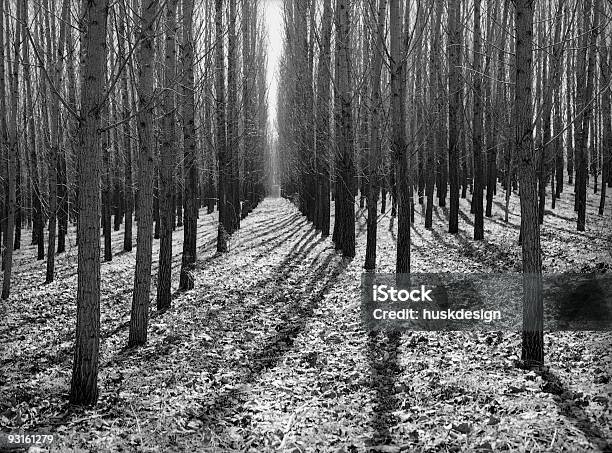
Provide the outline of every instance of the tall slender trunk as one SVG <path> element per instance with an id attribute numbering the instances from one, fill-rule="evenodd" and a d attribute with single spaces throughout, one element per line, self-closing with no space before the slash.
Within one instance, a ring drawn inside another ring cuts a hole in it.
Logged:
<path id="1" fill-rule="evenodd" d="M 45 102 L 48 112 L 44 114 L 49 121 L 48 128 L 49 165 L 48 172 L 49 195 L 48 208 L 48 236 L 47 251 L 46 274 L 46 283 L 51 283 L 54 279 L 54 273 L 56 246 L 57 222 L 57 168 L 58 162 L 57 135 L 57 130 L 56 126 L 58 119 L 54 112 L 56 112 L 55 98 L 53 96 Z M 47 67 L 52 68 L 51 29 L 49 22 L 50 20 L 50 15 L 46 15 L 44 28 L 43 25 L 43 19 L 40 20 L 40 31 L 41 43 L 46 43 L 47 61 Z M 48 11 L 49 10 L 48 1 L 43 0 L 43 8 Z M 51 92 L 51 88 L 46 88 L 44 97 Z M 46 81 L 43 76 L 41 67 L 41 79 Z"/>
<path id="2" fill-rule="evenodd" d="M 401 21 L 402 17 L 401 1 L 397 0 L 390 0 L 390 42 L 391 46 L 390 61 L 391 95 L 391 119 L 392 133 L 391 152 L 394 157 L 395 169 L 397 176 L 398 217 L 396 255 L 396 273 L 410 273 L 410 183 L 404 121 L 405 107 L 404 92 L 401 88 L 405 81 L 405 65 L 401 43 L 402 29 Z"/>
<path id="3" fill-rule="evenodd" d="M 319 211 L 320 227 L 323 237 L 329 236 L 330 230 L 330 177 L 329 164 L 331 156 L 330 149 L 330 129 L 329 125 L 330 109 L 331 57 L 331 39 L 332 17 L 331 0 L 323 0 L 322 28 L 318 66 L 317 85 L 317 106 L 316 111 L 317 119 L 316 124 L 317 180 L 318 199 L 320 204 Z"/>
<path id="4" fill-rule="evenodd" d="M 133 241 L 133 226 L 134 196 L 132 170 L 132 146 L 130 122 L 130 107 L 128 77 L 128 68 L 132 67 L 131 62 L 126 65 L 122 73 L 119 87 L 121 98 L 121 120 L 125 122 L 121 127 L 121 136 L 125 159 L 124 164 L 124 183 L 125 213 L 124 236 L 123 250 L 127 252 L 132 251 Z M 124 3 L 120 2 L 119 6 L 121 14 L 117 14 L 118 59 L 121 65 L 128 57 L 126 49 L 126 41 L 129 41 L 130 36 L 126 34 L 127 30 L 125 25 L 129 18 L 127 10 Z"/>
<path id="5" fill-rule="evenodd" d="M 229 11 L 228 20 L 228 51 L 227 92 L 227 150 L 229 163 L 228 174 L 228 187 L 229 191 L 228 196 L 229 204 L 227 209 L 229 232 L 230 234 L 239 229 L 240 225 L 241 206 L 240 187 L 240 164 L 238 118 L 238 90 L 237 86 L 238 70 L 236 24 L 236 0 L 228 0 Z"/>
<path id="6" fill-rule="evenodd" d="M 180 280 L 180 290 L 188 290 L 193 288 L 194 284 L 190 269 L 196 261 L 197 209 L 197 202 L 196 198 L 198 185 L 198 175 L 195 136 L 195 95 L 194 64 L 195 42 L 193 36 L 193 20 L 194 0 L 182 0 L 183 30 L 183 37 L 181 57 L 183 74 L 182 86 L 183 146 L 183 153 L 184 159 L 183 163 L 185 187 L 184 234 Z"/>
<path id="7" fill-rule="evenodd" d="M 612 123 L 610 119 L 612 115 L 612 102 L 611 87 L 604 91 L 602 98 L 603 135 L 602 138 L 602 175 L 600 200 L 598 213 L 603 216 L 606 196 L 606 190 L 612 171 Z M 600 49 L 603 49 L 601 55 L 601 85 L 606 86 L 610 84 L 612 74 L 611 70 L 612 64 L 612 52 L 606 42 L 606 37 L 604 33 L 601 38 L 602 42 Z"/>
<path id="8" fill-rule="evenodd" d="M 112 255 L 111 202 L 111 178 L 110 145 L 111 147 L 108 130 L 101 135 L 101 144 L 103 169 L 101 198 L 102 204 L 102 225 L 104 245 L 104 261 L 108 262 L 112 260 Z M 107 102 L 102 108 L 102 115 L 101 119 L 103 126 L 108 126 L 111 122 L 109 109 L 109 105 Z"/>
<path id="9" fill-rule="evenodd" d="M 255 174 L 253 149 L 255 141 L 254 114 L 254 108 L 253 97 L 255 68 L 253 64 L 254 56 L 254 43 L 251 39 L 251 25 L 252 21 L 250 4 L 252 0 L 242 0 L 242 54 L 243 78 L 242 87 L 243 121 L 244 127 L 243 138 L 244 160 L 243 189 L 245 201 L 241 213 L 242 218 L 246 217 L 256 205 L 257 201 L 255 196 L 254 187 L 255 183 L 254 178 Z"/>
<path id="10" fill-rule="evenodd" d="M 494 109 L 502 115 L 502 108 L 504 104 L 505 86 L 503 82 L 505 78 L 505 47 L 507 36 L 507 26 L 508 14 L 511 4 L 503 1 L 503 8 L 501 18 L 501 24 L 496 35 L 493 32 L 497 16 L 490 21 L 489 33 L 495 40 L 498 54 L 495 80 L 487 81 L 487 105 L 486 122 L 488 131 L 487 158 L 487 185 L 485 217 L 492 217 L 493 199 L 497 191 L 498 169 L 498 155 L 504 141 L 502 134 L 503 121 L 494 121 Z M 485 71 L 489 73 L 489 68 L 496 68 L 492 63 L 494 49 L 489 47 L 487 53 L 487 62 Z"/>
<path id="11" fill-rule="evenodd" d="M 574 72 L 572 69 L 572 60 L 573 50 L 568 48 L 566 66 L 567 70 L 566 77 L 566 111 L 567 133 L 566 140 L 567 166 L 568 184 L 572 185 L 574 178 L 574 155 L 575 151 L 574 142 L 574 125 L 575 127 L 574 117 L 572 111 L 572 94 L 575 90 L 574 85 Z"/>
<path id="12" fill-rule="evenodd" d="M 100 121 L 101 103 L 105 102 L 103 89 L 106 71 L 106 30 L 108 10 L 108 0 L 83 0 L 82 5 L 85 23 L 83 28 L 86 38 L 83 42 L 86 47 L 83 52 L 85 59 L 82 63 L 83 84 L 84 92 L 88 95 L 82 97 L 81 104 L 78 141 L 80 177 L 79 214 L 78 228 L 79 232 L 76 336 L 70 395 L 71 404 L 89 405 L 94 404 L 98 397 L 97 383 L 100 323 L 100 247 L 99 234 L 100 200 L 99 194 L 101 155 L 100 142 Z"/>
<path id="13" fill-rule="evenodd" d="M 353 258 L 355 254 L 355 231 L 354 198 L 352 190 L 353 179 L 355 174 L 353 158 L 353 130 L 351 81 L 350 10 L 350 4 L 345 0 L 338 0 L 336 17 L 337 21 L 336 27 L 337 33 L 336 37 L 338 44 L 338 70 L 337 99 L 339 103 L 339 134 L 336 138 L 338 148 L 336 192 L 338 213 L 335 221 L 341 221 L 338 239 L 344 257 Z"/>
<path id="14" fill-rule="evenodd" d="M 154 25 L 157 14 L 158 0 L 141 0 L 141 20 L 139 34 L 140 49 L 138 55 L 138 102 L 137 121 L 139 141 L 138 172 L 138 218 L 136 264 L 128 346 L 135 346 L 144 344 L 147 340 L 147 333 L 151 277 L 152 246 L 153 234 L 153 187 L 151 183 L 153 179 L 154 157 L 153 129 L 154 123 L 153 108 L 154 62 L 155 58 L 154 35 Z"/>
<path id="15" fill-rule="evenodd" d="M 589 130 L 593 110 L 591 100 L 593 96 L 595 73 L 596 46 L 599 22 L 599 0 L 585 0 L 583 7 L 584 16 L 582 46 L 584 53 L 583 57 L 579 56 L 578 80 L 587 82 L 582 84 L 583 88 L 578 90 L 578 98 L 576 103 L 579 110 L 583 112 L 580 120 L 576 148 L 577 171 L 576 182 L 576 202 L 578 215 L 577 226 L 577 231 L 585 231 L 586 221 L 587 184 L 588 176 L 588 151 L 587 147 Z M 591 14 L 593 18 L 591 23 Z"/>
<path id="16" fill-rule="evenodd" d="M 448 5 L 448 48 L 449 82 L 448 157 L 448 166 L 450 189 L 449 233 L 458 233 L 459 197 L 459 149 L 460 145 L 459 134 L 461 119 L 462 92 L 461 87 L 461 69 L 460 65 L 461 55 L 461 37 L 460 12 L 460 4 L 458 0 L 449 0 Z"/>
<path id="17" fill-rule="evenodd" d="M 42 191 L 38 155 L 36 145 L 36 129 L 34 121 L 34 106 L 32 92 L 32 84 L 30 68 L 29 40 L 25 39 L 23 45 L 23 60 L 26 64 L 23 65 L 23 77 L 26 93 L 24 104 L 26 106 L 27 118 L 25 126 L 27 129 L 27 147 L 29 151 L 31 168 L 32 189 L 33 225 L 33 241 L 37 246 L 37 260 L 44 260 L 44 223 L 41 198 Z M 23 21 L 24 25 L 29 23 L 28 14 L 28 8 L 23 8 Z M 6 102 L 3 97 L 2 102 Z"/>
<path id="18" fill-rule="evenodd" d="M 175 105 L 174 96 L 176 80 L 176 12 L 178 0 L 169 0 L 166 5 L 166 19 L 164 83 L 165 95 L 162 100 L 162 124 L 161 131 L 162 139 L 160 147 L 160 240 L 157 293 L 157 310 L 165 310 L 171 307 L 171 278 L 172 256 L 172 230 L 174 179 L 175 153 L 176 139 L 175 135 L 176 123 L 174 109 Z"/>
<path id="19" fill-rule="evenodd" d="M 21 33 L 21 27 L 16 25 L 14 47 L 14 60 L 10 67 L 12 71 L 10 79 L 10 118 L 8 136 L 8 174 L 6 214 L 6 227 L 4 241 L 3 268 L 4 272 L 1 298 L 5 300 L 9 298 L 12 269 L 12 257 L 14 245 L 16 201 L 16 161 L 19 150 L 18 145 L 17 119 L 18 111 L 18 62 L 20 53 Z M 22 10 L 26 7 L 21 0 L 17 4 L 17 24 L 21 21 Z M 3 99 L 1 110 L 3 128 L 6 128 L 6 108 L 5 103 Z M 0 21 L 4 21 L 4 5 L 0 2 Z M 4 67 L 0 73 L 2 79 L 0 88 L 4 89 Z M 3 36 L 0 40 L 0 47 L 4 47 Z M 4 59 L 0 57 L 0 62 L 4 63 Z M 0 143 L 4 147 L 5 140 L 4 143 Z"/>
<path id="20" fill-rule="evenodd" d="M 377 209 L 379 190 L 378 183 L 380 176 L 381 152 L 382 154 L 380 133 L 381 125 L 381 111 L 383 107 L 380 88 L 384 47 L 384 31 L 387 1 L 380 0 L 376 11 L 376 1 L 372 7 L 372 15 L 376 14 L 372 21 L 375 30 L 372 34 L 372 40 L 374 44 L 372 49 L 371 84 L 371 97 L 369 109 L 371 114 L 369 145 L 367 163 L 367 232 L 366 251 L 364 268 L 368 270 L 376 269 L 377 218 Z"/>
<path id="21" fill-rule="evenodd" d="M 472 128 L 473 132 L 472 137 L 473 154 L 474 176 L 474 188 L 472 204 L 474 212 L 474 240 L 480 240 L 484 238 L 484 223 L 483 200 L 484 178 L 483 139 L 482 87 L 480 74 L 481 70 L 481 9 L 480 0 L 474 0 L 474 33 L 473 56 L 473 124 Z"/>
<path id="22" fill-rule="evenodd" d="M 534 2 L 530 0 L 516 0 L 515 5 L 516 66 L 515 119 L 515 143 L 519 164 L 520 203 L 521 215 L 522 255 L 523 285 L 523 307 L 522 360 L 527 367 L 542 365 L 544 360 L 543 323 L 543 304 L 541 288 L 541 273 L 542 269 L 540 239 L 540 229 L 538 219 L 536 166 L 538 161 L 534 147 L 532 118 L 533 36 L 533 16 Z"/>
<path id="23" fill-rule="evenodd" d="M 231 202 L 231 194 L 229 189 L 231 165 L 231 160 L 227 150 L 226 121 L 224 44 L 223 21 L 223 0 L 215 0 L 215 36 L 216 40 L 215 63 L 216 135 L 216 142 L 218 165 L 218 210 L 219 216 L 217 242 L 217 252 L 223 253 L 228 251 L 228 238 L 231 231 L 231 214 L 228 206 Z"/>
<path id="24" fill-rule="evenodd" d="M 62 138 L 61 128 L 61 123 L 58 127 L 57 141 L 58 139 L 57 172 L 57 204 L 58 226 L 57 249 L 57 254 L 65 252 L 66 237 L 68 230 L 67 163 L 66 158 L 66 154 L 71 143 L 71 131 L 68 127 L 68 133 Z M 62 77 L 63 68 L 64 50 L 68 48 L 68 38 L 70 31 L 68 28 L 68 23 L 70 12 L 70 0 L 63 0 L 62 5 L 60 31 L 56 69 L 56 87 L 60 86 Z M 56 106 L 61 104 L 56 100 Z M 63 142 L 64 146 L 59 145 Z"/>
<path id="25" fill-rule="evenodd" d="M 443 9 L 443 0 L 432 0 L 435 5 L 435 13 L 431 37 L 430 56 L 430 92 L 429 100 L 434 109 L 433 116 L 437 125 L 444 118 L 441 106 L 442 90 L 440 72 L 440 28 Z M 437 178 L 435 161 L 441 153 L 440 134 L 441 129 L 439 125 L 432 131 L 429 132 L 429 149 L 427 153 L 426 170 L 427 177 L 426 188 L 426 201 L 425 224 L 425 229 L 431 229 L 433 224 L 434 186 Z"/>

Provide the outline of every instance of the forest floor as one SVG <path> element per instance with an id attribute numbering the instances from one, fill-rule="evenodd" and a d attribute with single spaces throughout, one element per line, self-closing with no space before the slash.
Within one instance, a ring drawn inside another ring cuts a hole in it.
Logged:
<path id="1" fill-rule="evenodd" d="M 159 315 L 152 306 L 147 346 L 126 350 L 136 252 L 118 253 L 102 267 L 100 398 L 95 409 L 78 409 L 67 404 L 76 314 L 76 249 L 73 235 L 67 252 L 57 257 L 56 281 L 44 286 L 45 263 L 35 260 L 35 249 L 29 245 L 16 253 L 12 297 L 0 306 L 0 425 L 2 432 L 46 432 L 56 436 L 51 451 L 326 451 L 344 453 L 363 451 L 612 451 L 611 333 L 561 332 L 546 334 L 546 361 L 551 371 L 543 377 L 513 366 L 520 353 L 520 334 L 511 332 L 406 332 L 399 334 L 368 334 L 360 319 L 360 278 L 364 260 L 366 232 L 364 211 L 357 211 L 357 256 L 350 262 L 335 252 L 331 239 L 323 239 L 287 200 L 266 198 L 244 221 L 232 239 L 229 254 L 215 255 L 216 215 L 200 215 L 198 230 L 198 260 L 194 291 L 174 294 L 173 309 Z M 485 219 L 485 242 L 473 242 L 468 200 L 461 200 L 460 234 L 447 234 L 447 209 L 434 208 L 434 230 L 425 230 L 419 205 L 412 231 L 412 272 L 489 272 L 520 271 L 518 199 L 513 195 L 508 225 L 503 221 L 503 197 L 498 194 L 492 218 Z M 590 194 L 586 233 L 576 233 L 569 186 L 554 212 L 547 211 L 542 233 L 544 272 L 585 271 L 612 265 L 612 219 L 609 206 L 604 217 L 596 215 L 597 196 Z M 379 218 L 378 272 L 394 272 L 396 225 L 387 213 Z M 177 290 L 182 238 L 181 228 L 174 233 L 173 284 Z M 113 233 L 114 250 L 122 250 L 122 232 Z"/>

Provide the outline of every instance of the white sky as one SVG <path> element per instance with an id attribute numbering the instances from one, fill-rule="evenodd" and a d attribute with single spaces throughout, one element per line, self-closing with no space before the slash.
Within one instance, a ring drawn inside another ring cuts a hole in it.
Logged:
<path id="1" fill-rule="evenodd" d="M 279 60 L 282 52 L 282 32 L 283 28 L 282 7 L 282 0 L 263 0 L 264 14 L 268 37 L 268 50 L 267 54 L 268 58 L 267 79 L 269 90 L 268 96 L 269 102 L 269 113 L 270 131 L 275 134 L 276 132 L 276 120 L 278 73 Z"/>

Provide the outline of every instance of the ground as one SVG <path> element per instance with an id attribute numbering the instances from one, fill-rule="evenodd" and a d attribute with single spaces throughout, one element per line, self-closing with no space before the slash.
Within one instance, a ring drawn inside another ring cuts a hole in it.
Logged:
<path id="1" fill-rule="evenodd" d="M 520 335 L 512 332 L 409 332 L 398 334 L 370 334 L 360 322 L 360 280 L 365 250 L 365 212 L 357 210 L 357 256 L 351 261 L 341 258 L 329 238 L 322 238 L 287 200 L 270 198 L 263 201 L 231 239 L 229 254 L 215 255 L 216 217 L 201 212 L 198 225 L 198 260 L 194 291 L 173 294 L 173 309 L 158 315 L 152 302 L 148 345 L 126 350 L 136 252 L 118 253 L 102 267 L 100 399 L 95 408 L 81 409 L 67 405 L 76 314 L 76 249 L 72 231 L 67 252 L 57 257 L 55 283 L 44 285 L 44 262 L 36 261 L 32 245 L 16 252 L 12 297 L 0 305 L 0 426 L 3 432 L 47 432 L 56 436 L 51 451 L 320 451 L 339 452 L 374 451 L 610 451 L 612 440 L 610 333 L 582 332 L 546 333 L 546 361 L 551 371 L 542 375 L 514 367 L 520 351 Z M 446 208 L 434 209 L 434 230 L 425 230 L 419 205 L 412 233 L 412 272 L 485 272 L 520 271 L 518 199 L 511 199 L 509 223 L 503 221 L 503 194 L 498 195 L 492 218 L 485 219 L 485 242 L 474 243 L 467 199 L 461 201 L 460 234 L 447 234 Z M 608 269 L 612 261 L 610 207 L 604 218 L 596 214 L 597 196 L 590 194 L 586 233 L 576 233 L 569 186 L 554 211 L 547 210 L 542 232 L 544 272 Z M 396 224 L 386 212 L 379 220 L 378 272 L 394 272 Z M 180 227 L 173 235 L 173 284 L 177 291 L 183 233 Z M 122 232 L 113 233 L 113 250 L 121 250 Z M 158 253 L 158 240 L 154 243 L 154 258 Z"/>

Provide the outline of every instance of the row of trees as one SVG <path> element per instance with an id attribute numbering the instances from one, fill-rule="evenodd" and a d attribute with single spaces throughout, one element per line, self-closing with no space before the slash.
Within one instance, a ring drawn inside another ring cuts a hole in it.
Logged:
<path id="1" fill-rule="evenodd" d="M 133 250 L 133 219 L 137 224 L 135 276 L 128 346 L 146 343 L 150 300 L 153 237 L 160 240 L 156 301 L 158 311 L 171 307 L 172 233 L 176 227 L 184 226 L 180 289 L 193 289 L 192 267 L 196 261 L 197 218 L 203 204 L 211 214 L 217 204 L 219 213 L 218 252 L 227 252 L 229 237 L 264 196 L 268 156 L 265 34 L 261 26 L 262 6 L 259 0 L 208 0 L 195 5 L 193 0 L 85 0 L 78 5 L 68 0 L 4 0 L 0 4 L 0 70 L 0 108 L 2 163 L 1 201 L 4 275 L 2 298 L 9 298 L 13 250 L 21 247 L 21 226 L 32 227 L 32 243 L 37 245 L 39 260 L 47 259 L 46 283 L 54 281 L 56 253 L 64 253 L 70 223 L 77 223 L 78 271 L 76 343 L 70 399 L 73 403 L 88 404 L 96 402 L 100 321 L 100 233 L 103 237 L 103 260 L 113 260 L 111 232 L 123 228 L 123 251 Z"/>
<path id="2" fill-rule="evenodd" d="M 568 181 L 575 184 L 573 195 L 579 232 L 585 230 L 587 185 L 590 177 L 595 192 L 600 191 L 600 215 L 604 212 L 606 187 L 612 185 L 612 121 L 610 116 L 611 10 L 609 2 L 566 0 L 529 1 L 437 0 L 335 0 L 307 1 L 285 0 L 285 53 L 281 64 L 278 129 L 284 196 L 295 198 L 301 210 L 325 236 L 329 234 L 329 194 L 335 199 L 334 243 L 344 256 L 355 257 L 354 204 L 357 196 L 361 208 L 367 206 L 367 237 L 365 269 L 375 269 L 378 212 L 387 212 L 387 198 L 391 196 L 391 216 L 398 218 L 396 272 L 410 272 L 410 227 L 416 203 L 424 205 L 426 229 L 432 228 L 434 197 L 442 208 L 450 201 L 448 232 L 459 232 L 459 202 L 470 190 L 475 240 L 484 239 L 484 216 L 492 217 L 494 196 L 500 183 L 505 192 L 506 222 L 511 194 L 520 186 L 521 206 L 521 235 L 525 273 L 541 274 L 539 231 L 548 203 L 553 210 Z M 525 340 L 524 360 L 542 363 L 541 326 L 535 326 Z M 532 319 L 540 319 L 541 303 L 535 289 L 525 301 Z"/>

